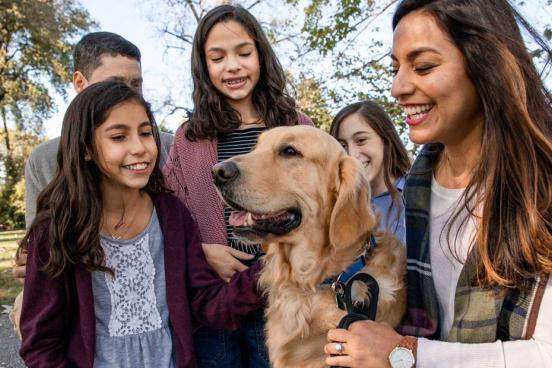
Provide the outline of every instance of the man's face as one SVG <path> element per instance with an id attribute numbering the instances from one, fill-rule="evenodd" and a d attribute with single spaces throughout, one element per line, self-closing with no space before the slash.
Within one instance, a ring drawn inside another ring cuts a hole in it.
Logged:
<path id="1" fill-rule="evenodd" d="M 141 93 L 142 93 L 142 78 L 140 62 L 136 59 L 121 55 L 112 56 L 110 55 L 105 55 L 101 57 L 101 62 L 100 66 L 93 70 L 88 79 L 80 71 L 76 71 L 73 76 L 73 84 L 76 92 L 78 93 L 91 84 L 107 80 L 119 80 L 125 82 L 127 85 Z"/>

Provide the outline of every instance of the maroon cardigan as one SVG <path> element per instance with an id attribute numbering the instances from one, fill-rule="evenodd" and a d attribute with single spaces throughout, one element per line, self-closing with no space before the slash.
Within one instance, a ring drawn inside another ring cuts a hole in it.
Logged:
<path id="1" fill-rule="evenodd" d="M 166 244 L 164 252 L 167 300 L 177 367 L 196 367 L 194 348 L 192 337 L 192 316 L 202 324 L 218 328 L 237 329 L 241 318 L 261 306 L 256 287 L 257 272 L 237 273 L 228 284 L 220 279 L 207 263 L 202 250 L 199 232 L 188 210 L 175 196 L 166 193 L 152 196 Z M 32 237 L 30 241 L 21 322 L 22 343 L 20 353 L 28 367 L 93 367 L 95 348 L 95 319 L 91 275 L 81 263 L 68 266 L 61 276 L 51 279 L 41 270 L 49 256 L 48 227 L 46 222 Z"/>

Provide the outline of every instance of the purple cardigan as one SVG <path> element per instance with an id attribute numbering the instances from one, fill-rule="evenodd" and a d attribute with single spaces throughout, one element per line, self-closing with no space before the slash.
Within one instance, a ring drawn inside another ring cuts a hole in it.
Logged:
<path id="1" fill-rule="evenodd" d="M 192 336 L 192 316 L 202 324 L 218 328 L 237 328 L 241 318 L 262 305 L 257 293 L 256 273 L 239 273 L 227 284 L 212 270 L 205 260 L 197 227 L 185 206 L 171 194 L 164 193 L 152 196 L 165 240 L 165 272 L 168 307 L 177 367 L 196 367 Z M 28 367 L 93 367 L 95 348 L 95 319 L 91 275 L 81 263 L 68 266 L 61 276 L 51 279 L 41 269 L 49 257 L 48 224 L 44 223 L 30 240 L 21 323 L 22 342 L 20 353 Z"/>

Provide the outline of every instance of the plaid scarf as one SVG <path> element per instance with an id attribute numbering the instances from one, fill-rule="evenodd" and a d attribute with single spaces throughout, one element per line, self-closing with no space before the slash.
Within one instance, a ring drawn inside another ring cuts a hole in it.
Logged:
<path id="1" fill-rule="evenodd" d="M 530 287 L 524 290 L 516 289 L 505 291 L 491 290 L 473 285 L 477 261 L 477 252 L 471 251 L 460 274 L 455 294 L 454 320 L 447 340 L 451 342 L 478 343 L 524 339 L 530 338 L 533 333 L 540 304 L 548 276 L 530 280 Z M 431 269 L 429 235 L 431 184 L 434 164 L 443 145 L 432 144 L 424 146 L 407 177 L 404 191 L 407 240 L 408 314 L 400 330 L 402 334 L 438 339 L 440 335 L 438 302 Z"/>

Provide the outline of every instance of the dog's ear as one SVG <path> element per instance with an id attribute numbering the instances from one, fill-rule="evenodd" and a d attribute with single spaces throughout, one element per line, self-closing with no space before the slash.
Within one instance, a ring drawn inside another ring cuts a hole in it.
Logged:
<path id="1" fill-rule="evenodd" d="M 339 162 L 337 185 L 337 199 L 331 214 L 330 227 L 330 242 L 336 248 L 341 248 L 348 247 L 359 241 L 371 231 L 376 224 L 376 218 L 371 208 L 370 199 L 370 186 L 361 166 L 354 158 L 345 155 Z"/>

